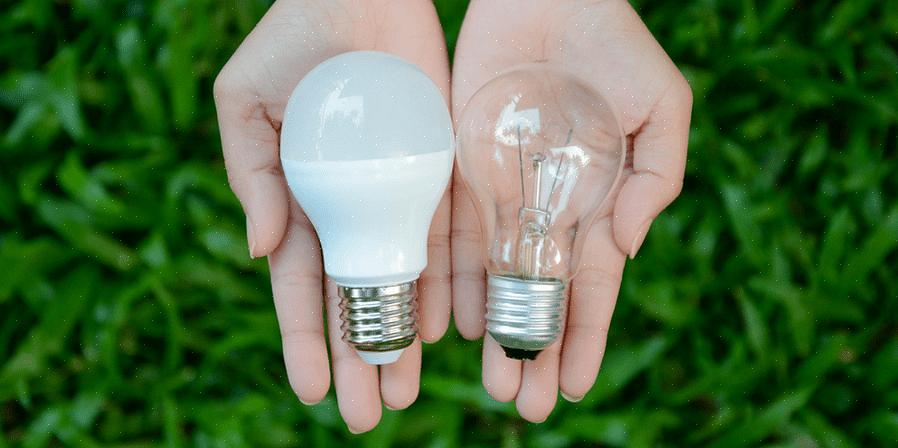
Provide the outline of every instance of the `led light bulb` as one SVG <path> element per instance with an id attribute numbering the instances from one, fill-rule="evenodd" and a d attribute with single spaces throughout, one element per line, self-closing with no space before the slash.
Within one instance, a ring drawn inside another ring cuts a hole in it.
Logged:
<path id="1" fill-rule="evenodd" d="M 614 110 L 607 100 L 580 80 L 563 71 L 534 63 L 511 70 L 490 81 L 475 93 L 462 113 L 457 129 L 458 161 L 461 174 L 474 200 L 482 231 L 484 265 L 488 273 L 486 330 L 505 350 L 507 356 L 519 359 L 534 359 L 540 351 L 555 341 L 564 327 L 567 302 L 566 288 L 577 269 L 587 231 L 596 216 L 610 207 L 610 194 L 621 176 L 625 158 L 625 135 Z"/>
<path id="2" fill-rule="evenodd" d="M 449 111 L 438 88 L 422 70 L 399 58 L 379 52 L 350 52 L 328 59 L 309 72 L 296 87 L 287 103 L 281 133 L 280 157 L 289 188 L 317 231 L 323 252 L 325 273 L 337 283 L 340 297 L 343 337 L 369 365 L 394 363 L 416 336 L 416 281 L 427 262 L 427 238 L 431 220 L 450 178 L 454 155 L 454 139 Z"/>

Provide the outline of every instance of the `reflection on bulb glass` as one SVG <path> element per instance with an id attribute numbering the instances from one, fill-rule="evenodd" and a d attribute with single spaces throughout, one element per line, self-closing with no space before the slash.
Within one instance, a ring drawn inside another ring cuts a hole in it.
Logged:
<path id="1" fill-rule="evenodd" d="M 281 134 L 281 161 L 290 189 L 315 228 L 322 246 L 325 272 L 339 285 L 343 338 L 370 364 L 388 364 L 398 359 L 403 349 L 412 343 L 416 336 L 415 317 L 416 280 L 427 264 L 427 237 L 432 217 L 449 180 L 454 156 L 454 139 L 450 116 L 441 92 L 426 74 L 410 63 L 393 56 L 376 52 L 350 52 L 331 58 L 310 71 L 295 88 L 286 107 Z"/>
<path id="2" fill-rule="evenodd" d="M 476 92 L 467 105 L 459 121 L 457 132 L 459 169 L 474 201 L 481 224 L 484 262 L 488 275 L 487 330 L 511 357 L 531 359 L 557 338 L 563 327 L 566 314 L 566 286 L 577 271 L 587 230 L 597 215 L 610 209 L 609 196 L 621 175 L 625 156 L 625 136 L 615 113 L 608 101 L 577 78 L 563 71 L 536 64 L 514 69 L 495 78 Z"/>

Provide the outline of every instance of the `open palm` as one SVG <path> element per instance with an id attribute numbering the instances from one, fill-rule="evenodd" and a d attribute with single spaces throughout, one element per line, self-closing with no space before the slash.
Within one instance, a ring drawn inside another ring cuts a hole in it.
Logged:
<path id="1" fill-rule="evenodd" d="M 635 256 L 653 219 L 679 194 L 683 181 L 692 99 L 688 84 L 626 0 L 581 0 L 519 2 L 508 0 L 474 1 L 469 7 L 457 45 L 452 82 L 453 113 L 456 119 L 477 89 L 503 71 L 518 64 L 538 62 L 562 68 L 584 80 L 618 107 L 628 142 L 627 165 L 611 211 L 598 218 L 589 231 L 578 276 L 572 281 L 568 319 L 564 335 L 532 362 L 507 359 L 498 343 L 486 336 L 483 351 L 483 382 L 488 392 L 499 401 L 515 400 L 522 417 L 535 422 L 544 420 L 555 406 L 558 390 L 571 401 L 577 401 L 590 390 L 598 372 L 626 258 Z M 486 293 L 479 226 L 471 199 L 457 173 L 453 185 L 452 244 L 453 282 L 453 307 L 456 325 L 463 336 L 472 339 L 483 336 Z"/>
<path id="2" fill-rule="evenodd" d="M 272 286 L 283 343 L 284 356 L 289 380 L 299 399 L 308 404 L 320 401 L 331 386 L 322 302 L 325 297 L 333 376 L 341 414 L 353 433 L 372 429 L 381 418 L 381 403 L 392 409 L 406 408 L 418 394 L 421 357 L 420 340 L 407 349 L 398 362 L 378 368 L 364 363 L 341 338 L 337 293 L 334 283 L 324 278 L 319 242 L 310 222 L 287 190 L 279 158 L 279 131 L 287 101 L 295 86 L 308 71 L 329 57 L 351 50 L 376 50 L 391 53 L 413 62 L 429 75 L 448 99 L 449 83 L 448 63 L 442 31 L 432 4 L 416 1 L 318 1 L 280 0 L 275 3 L 228 62 L 216 80 L 215 95 L 228 178 L 247 215 L 247 236 L 251 257 L 269 256 Z M 450 300 L 449 261 L 449 198 L 447 193 L 437 211 L 431 226 L 428 267 L 419 278 L 419 335 L 426 341 L 438 340 L 448 327 Z"/>

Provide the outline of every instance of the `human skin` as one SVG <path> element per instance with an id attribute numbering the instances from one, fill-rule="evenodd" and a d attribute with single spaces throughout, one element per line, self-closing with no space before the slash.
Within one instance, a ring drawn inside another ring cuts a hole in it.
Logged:
<path id="1" fill-rule="evenodd" d="M 564 334 L 533 361 L 520 361 L 507 358 L 498 344 L 487 334 L 483 346 L 483 384 L 490 395 L 500 402 L 515 400 L 520 415 L 531 422 L 544 422 L 556 404 L 558 391 L 570 401 L 579 401 L 592 387 L 599 369 L 626 259 L 635 257 L 654 218 L 679 195 L 682 187 L 693 95 L 687 82 L 626 0 L 472 0 L 466 15 L 456 48 L 452 80 L 453 115 L 457 119 L 475 91 L 498 74 L 518 64 L 538 62 L 568 70 L 602 94 L 617 106 L 628 141 L 627 163 L 612 207 L 589 228 L 578 274 L 571 283 L 569 313 Z M 476 339 L 484 335 L 486 287 L 479 225 L 472 200 L 457 172 L 453 180 L 452 225 L 453 315 L 458 330 L 466 339 Z"/>
<path id="2" fill-rule="evenodd" d="M 247 238 L 251 257 L 268 256 L 274 301 L 281 332 L 286 369 L 291 386 L 302 403 L 311 404 L 322 400 L 330 387 L 331 367 L 340 411 L 350 431 L 357 433 L 371 430 L 381 418 L 382 404 L 391 409 L 404 409 L 416 399 L 419 389 L 421 354 L 420 339 L 405 351 L 398 362 L 380 367 L 365 364 L 341 338 L 338 302 L 335 284 L 324 277 L 319 241 L 308 219 L 287 189 L 279 157 L 279 132 L 288 97 L 302 77 L 320 62 L 345 51 L 373 50 L 391 53 L 412 62 L 429 75 L 449 101 L 449 68 L 443 33 L 432 3 L 418 0 L 347 0 L 325 1 L 277 0 L 219 73 L 214 90 L 228 179 L 247 216 Z M 419 337 L 430 343 L 441 338 L 448 325 L 451 305 L 449 248 L 450 196 L 447 191 L 433 219 L 429 237 L 428 266 L 419 279 Z M 329 334 L 325 335 L 324 320 L 327 319 Z M 330 361 L 325 337 L 330 341 Z M 322 316 L 322 300 L 327 314 Z"/>
<path id="3" fill-rule="evenodd" d="M 449 74 L 443 33 L 431 3 L 411 0 L 323 1 L 278 0 L 222 69 L 214 87 L 228 179 L 247 215 L 247 237 L 252 257 L 269 256 L 275 305 L 280 326 L 289 381 L 300 400 L 307 404 L 319 402 L 329 389 L 332 366 L 340 413 L 353 433 L 373 429 L 381 417 L 381 403 L 396 410 L 409 406 L 417 396 L 420 370 L 420 342 L 416 342 L 397 363 L 379 368 L 365 364 L 341 339 L 335 285 L 323 277 L 319 243 L 313 228 L 287 189 L 280 166 L 278 146 L 280 124 L 289 94 L 306 72 L 327 58 L 351 50 L 378 50 L 395 54 L 420 66 L 449 98 Z M 688 84 L 625 0 L 559 1 L 473 0 L 457 45 L 452 97 L 453 114 L 457 117 L 475 90 L 501 71 L 521 63 L 539 62 L 561 67 L 586 81 L 618 106 L 629 141 L 628 163 L 612 209 L 591 226 L 578 275 L 571 286 L 570 315 L 563 338 L 532 362 L 509 360 L 488 336 L 484 342 L 483 377 L 486 390 L 499 401 L 516 400 L 519 413 L 530 421 L 543 421 L 554 407 L 558 391 L 575 402 L 591 388 L 598 371 L 626 257 L 635 256 L 654 217 L 678 195 L 682 185 L 692 98 Z M 451 294 L 457 328 L 464 337 L 475 340 L 484 333 L 485 274 L 482 265 L 479 228 L 470 197 L 457 174 L 453 182 L 453 208 L 445 196 L 434 218 L 429 241 L 429 266 L 421 276 L 419 334 L 424 341 L 438 340 L 447 329 Z M 450 210 L 452 233 L 452 294 L 449 279 Z M 332 364 L 328 359 L 325 337 L 329 337 Z M 324 318 L 328 319 L 329 335 L 324 336 Z M 320 315 L 324 298 L 328 316 Z"/>

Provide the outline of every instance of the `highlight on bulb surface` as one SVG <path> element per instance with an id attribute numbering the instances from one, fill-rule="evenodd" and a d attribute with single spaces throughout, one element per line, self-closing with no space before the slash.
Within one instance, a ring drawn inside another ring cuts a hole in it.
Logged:
<path id="1" fill-rule="evenodd" d="M 414 65 L 394 56 L 377 52 L 350 52 L 328 59 L 309 72 L 295 88 L 287 105 L 282 125 L 280 153 L 285 176 L 292 193 L 312 223 L 321 242 L 325 272 L 338 284 L 343 337 L 369 365 L 394 363 L 416 336 L 416 280 L 427 264 L 427 237 L 432 217 L 448 183 L 454 158 L 454 137 L 449 112 L 442 95 L 430 78 Z"/>
<path id="2" fill-rule="evenodd" d="M 461 115 L 457 128 L 458 162 L 461 174 L 472 196 L 481 223 L 484 264 L 488 274 L 486 330 L 505 350 L 507 356 L 519 359 L 534 359 L 539 352 L 557 339 L 564 327 L 567 303 L 567 285 L 576 273 L 587 231 L 598 214 L 610 211 L 610 196 L 621 176 L 626 154 L 626 138 L 613 107 L 603 96 L 569 73 L 539 64 L 532 64 L 513 69 L 490 81 L 474 94 Z"/>

